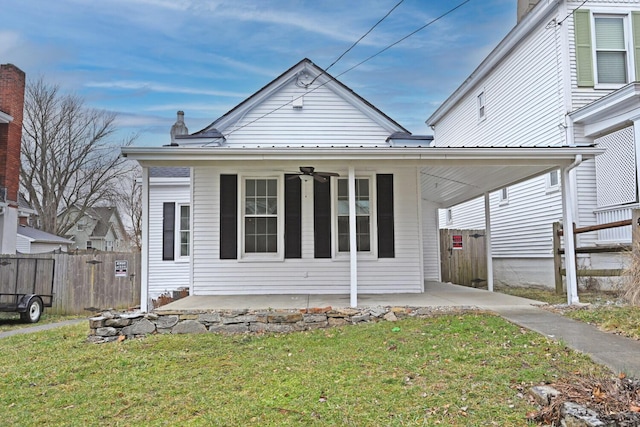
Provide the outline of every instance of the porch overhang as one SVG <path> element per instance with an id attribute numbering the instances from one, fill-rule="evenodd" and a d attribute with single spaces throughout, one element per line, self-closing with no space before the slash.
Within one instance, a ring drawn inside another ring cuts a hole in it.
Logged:
<path id="1" fill-rule="evenodd" d="M 577 142 L 580 142 L 580 136 L 584 137 L 584 142 L 589 142 L 601 136 L 632 125 L 636 121 L 640 119 L 640 83 L 631 83 L 569 114 L 569 116 L 577 130 L 576 135 Z"/>
<path id="2" fill-rule="evenodd" d="M 591 159 L 605 150 L 591 147 L 511 147 L 507 148 L 487 147 L 476 148 L 462 147 L 451 148 L 431 147 L 382 147 L 335 147 L 323 148 L 291 147 L 283 148 L 267 147 L 263 148 L 191 147 L 123 147 L 122 152 L 125 157 L 139 162 L 143 167 L 164 166 L 196 167 L 205 166 L 243 169 L 271 167 L 275 161 L 279 163 L 278 170 L 283 166 L 295 171 L 301 165 L 312 165 L 318 168 L 335 166 L 335 162 L 342 162 L 359 170 L 374 170 L 386 163 L 398 167 L 421 167 L 421 178 L 428 200 L 444 208 L 458 204 L 559 168 L 563 168 L 574 162 L 578 155 L 584 160 Z"/>

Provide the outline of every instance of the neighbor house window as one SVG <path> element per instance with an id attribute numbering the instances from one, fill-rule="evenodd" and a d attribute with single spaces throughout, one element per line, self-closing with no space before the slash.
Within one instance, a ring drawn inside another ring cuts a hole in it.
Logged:
<path id="1" fill-rule="evenodd" d="M 508 204 L 509 200 L 509 192 L 508 187 L 504 187 L 506 188 L 502 188 L 499 192 L 499 201 L 500 205 L 503 205 Z"/>
<path id="2" fill-rule="evenodd" d="M 78 231 L 82 231 L 84 230 L 86 225 L 86 221 L 84 219 L 80 219 L 82 220 L 79 220 L 76 226 L 77 230 Z"/>
<path id="3" fill-rule="evenodd" d="M 560 187 L 560 183 L 559 170 L 555 170 L 550 172 L 547 176 L 547 192 L 557 191 Z"/>
<path id="4" fill-rule="evenodd" d="M 190 254 L 190 205 L 181 205 L 180 208 L 179 218 L 180 248 L 180 257 L 188 257 Z"/>
<path id="5" fill-rule="evenodd" d="M 597 83 L 602 84 L 624 84 L 629 81 L 628 74 L 628 59 L 627 44 L 625 34 L 625 18 L 622 16 L 606 15 L 594 15 L 595 59 L 597 77 Z"/>
<path id="6" fill-rule="evenodd" d="M 278 180 L 274 178 L 260 179 L 255 179 L 245 179 L 243 217 L 244 215 L 244 253 L 278 253 Z"/>
<path id="7" fill-rule="evenodd" d="M 449 225 L 453 224 L 453 213 L 451 208 L 447 208 L 449 209 L 446 209 L 446 224 Z"/>
<path id="8" fill-rule="evenodd" d="M 86 244 L 86 248 L 88 249 L 92 249 L 92 243 L 91 241 L 87 241 Z"/>
<path id="9" fill-rule="evenodd" d="M 372 219 L 371 214 L 370 179 L 366 178 L 355 178 L 356 234 L 357 251 L 362 252 L 371 252 L 371 229 Z M 337 194 L 337 226 L 338 252 L 348 252 L 350 249 L 349 224 L 349 192 L 348 179 L 337 179 L 337 185 L 338 189 Z"/>
<path id="10" fill-rule="evenodd" d="M 477 96 L 477 100 L 478 118 L 480 121 L 484 120 L 486 116 L 485 105 L 485 95 L 484 91 Z"/>

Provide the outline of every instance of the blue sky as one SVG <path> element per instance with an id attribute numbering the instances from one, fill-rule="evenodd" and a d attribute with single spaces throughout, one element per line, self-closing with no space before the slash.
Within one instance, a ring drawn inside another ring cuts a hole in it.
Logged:
<path id="1" fill-rule="evenodd" d="M 118 113 L 119 138 L 135 132 L 139 135 L 135 145 L 161 145 L 169 142 L 169 131 L 178 109 L 184 110 L 186 123 L 192 133 L 203 128 L 305 57 L 324 69 L 400 1 L 398 0 L 59 0 L 21 0 L 3 2 L 0 15 L 0 63 L 12 63 L 24 70 L 29 78 L 43 77 L 47 82 L 59 84 L 63 91 L 83 96 L 88 106 Z M 516 0 L 472 0 L 454 12 L 364 64 L 340 76 L 339 80 L 415 134 L 431 134 L 424 121 L 447 96 L 456 89 L 516 23 Z M 329 71 L 336 76 L 456 6 L 464 0 L 405 0 L 392 14 Z"/>

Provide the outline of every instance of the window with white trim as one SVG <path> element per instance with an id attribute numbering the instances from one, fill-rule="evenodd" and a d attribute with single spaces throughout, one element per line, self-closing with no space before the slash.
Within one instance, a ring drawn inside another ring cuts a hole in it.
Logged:
<path id="1" fill-rule="evenodd" d="M 477 97 L 477 102 L 478 120 L 481 121 L 485 119 L 486 117 L 485 97 L 485 93 L 483 90 Z"/>
<path id="2" fill-rule="evenodd" d="M 243 210 L 243 231 L 244 235 L 243 246 L 244 253 L 279 253 L 278 234 L 279 223 L 278 212 L 278 178 L 245 178 L 244 183 Z"/>
<path id="3" fill-rule="evenodd" d="M 505 205 L 509 203 L 509 192 L 508 187 L 503 187 L 499 192 L 499 204 L 501 205 Z"/>
<path id="4" fill-rule="evenodd" d="M 546 188 L 547 192 L 554 192 L 559 190 L 560 188 L 560 177 L 559 170 L 550 171 L 548 175 L 547 173 L 546 182 Z"/>
<path id="5" fill-rule="evenodd" d="M 189 257 L 190 253 L 190 205 L 180 205 L 179 208 L 179 257 Z"/>
<path id="6" fill-rule="evenodd" d="M 615 85 L 628 83 L 630 74 L 629 65 L 628 43 L 626 33 L 626 16 L 622 15 L 594 15 L 593 19 L 594 25 L 594 48 L 596 79 L 596 84 L 611 84 Z"/>
<path id="7" fill-rule="evenodd" d="M 453 213 L 452 208 L 447 208 L 445 213 L 446 217 L 446 225 L 452 225 L 453 223 Z"/>
<path id="8" fill-rule="evenodd" d="M 358 252 L 371 252 L 372 221 L 371 198 L 371 180 L 368 178 L 355 178 L 355 185 L 356 227 L 356 243 Z M 348 179 L 337 179 L 337 226 L 338 252 L 348 252 L 350 248 L 349 223 L 349 192 Z"/>

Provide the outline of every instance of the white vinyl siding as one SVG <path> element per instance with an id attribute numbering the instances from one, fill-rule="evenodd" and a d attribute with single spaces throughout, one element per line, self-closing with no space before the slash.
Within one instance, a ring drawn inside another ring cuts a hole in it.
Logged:
<path id="1" fill-rule="evenodd" d="M 454 146 L 551 146 L 564 144 L 565 138 L 564 130 L 558 126 L 564 119 L 563 84 L 558 75 L 558 60 L 555 54 L 557 47 L 556 36 L 560 44 L 560 36 L 552 29 L 548 30 L 543 27 L 535 30 L 486 77 L 449 111 L 435 126 L 435 145 L 439 147 Z M 486 117 L 482 122 L 478 122 L 478 92 L 492 95 L 484 99 Z"/>
<path id="2" fill-rule="evenodd" d="M 484 197 L 480 197 L 453 207 L 451 208 L 452 220 L 449 224 L 446 220 L 446 209 L 440 209 L 439 215 L 440 215 L 439 223 L 441 228 L 454 229 L 485 229 L 484 202 Z"/>
<path id="3" fill-rule="evenodd" d="M 220 207 L 219 198 L 220 174 L 237 173 L 241 175 L 250 171 L 224 169 L 212 167 L 195 167 L 193 176 L 194 182 L 193 227 L 193 250 L 198 256 L 193 259 L 193 293 L 198 295 L 233 294 L 311 294 L 349 293 L 350 269 L 348 259 L 313 259 L 313 185 L 302 183 L 302 258 L 277 261 L 259 261 L 221 260 L 219 256 L 220 225 L 219 220 Z M 362 258 L 358 260 L 358 293 L 418 292 L 423 291 L 421 258 L 417 174 L 416 168 L 395 168 L 369 163 L 368 168 L 375 168 L 378 173 L 394 173 L 395 239 L 395 258 L 374 259 Z M 251 170 L 251 173 L 261 172 L 268 173 L 274 170 L 295 170 L 292 164 L 273 164 L 263 171 Z M 344 173 L 348 165 L 325 164 L 322 169 Z"/>
<path id="4" fill-rule="evenodd" d="M 439 234 L 438 225 L 438 208 L 437 204 L 428 201 L 423 198 L 422 203 L 422 233 L 423 239 L 422 243 L 424 280 L 438 281 L 441 279 L 440 272 Z"/>
<path id="5" fill-rule="evenodd" d="M 240 120 L 227 129 L 220 129 L 227 137 L 226 144 L 232 146 L 259 147 L 283 146 L 302 146 L 306 147 L 348 145 L 358 146 L 365 145 L 386 145 L 385 140 L 391 132 L 377 124 L 366 115 L 326 86 L 318 88 L 317 81 L 306 93 L 292 81 L 251 110 Z M 294 108 L 290 103 L 292 99 L 304 94 L 303 108 Z"/>
<path id="6" fill-rule="evenodd" d="M 190 265 L 188 257 L 176 257 L 176 260 L 162 261 L 163 213 L 163 203 L 169 202 L 178 205 L 188 205 L 190 201 L 190 186 L 188 178 L 176 178 L 160 180 L 151 177 L 149 189 L 149 271 L 148 275 L 149 297 L 154 298 L 161 294 L 189 286 L 190 282 Z M 176 238 L 176 245 L 180 242 L 178 232 Z M 179 210 L 175 213 L 179 215 Z"/>

